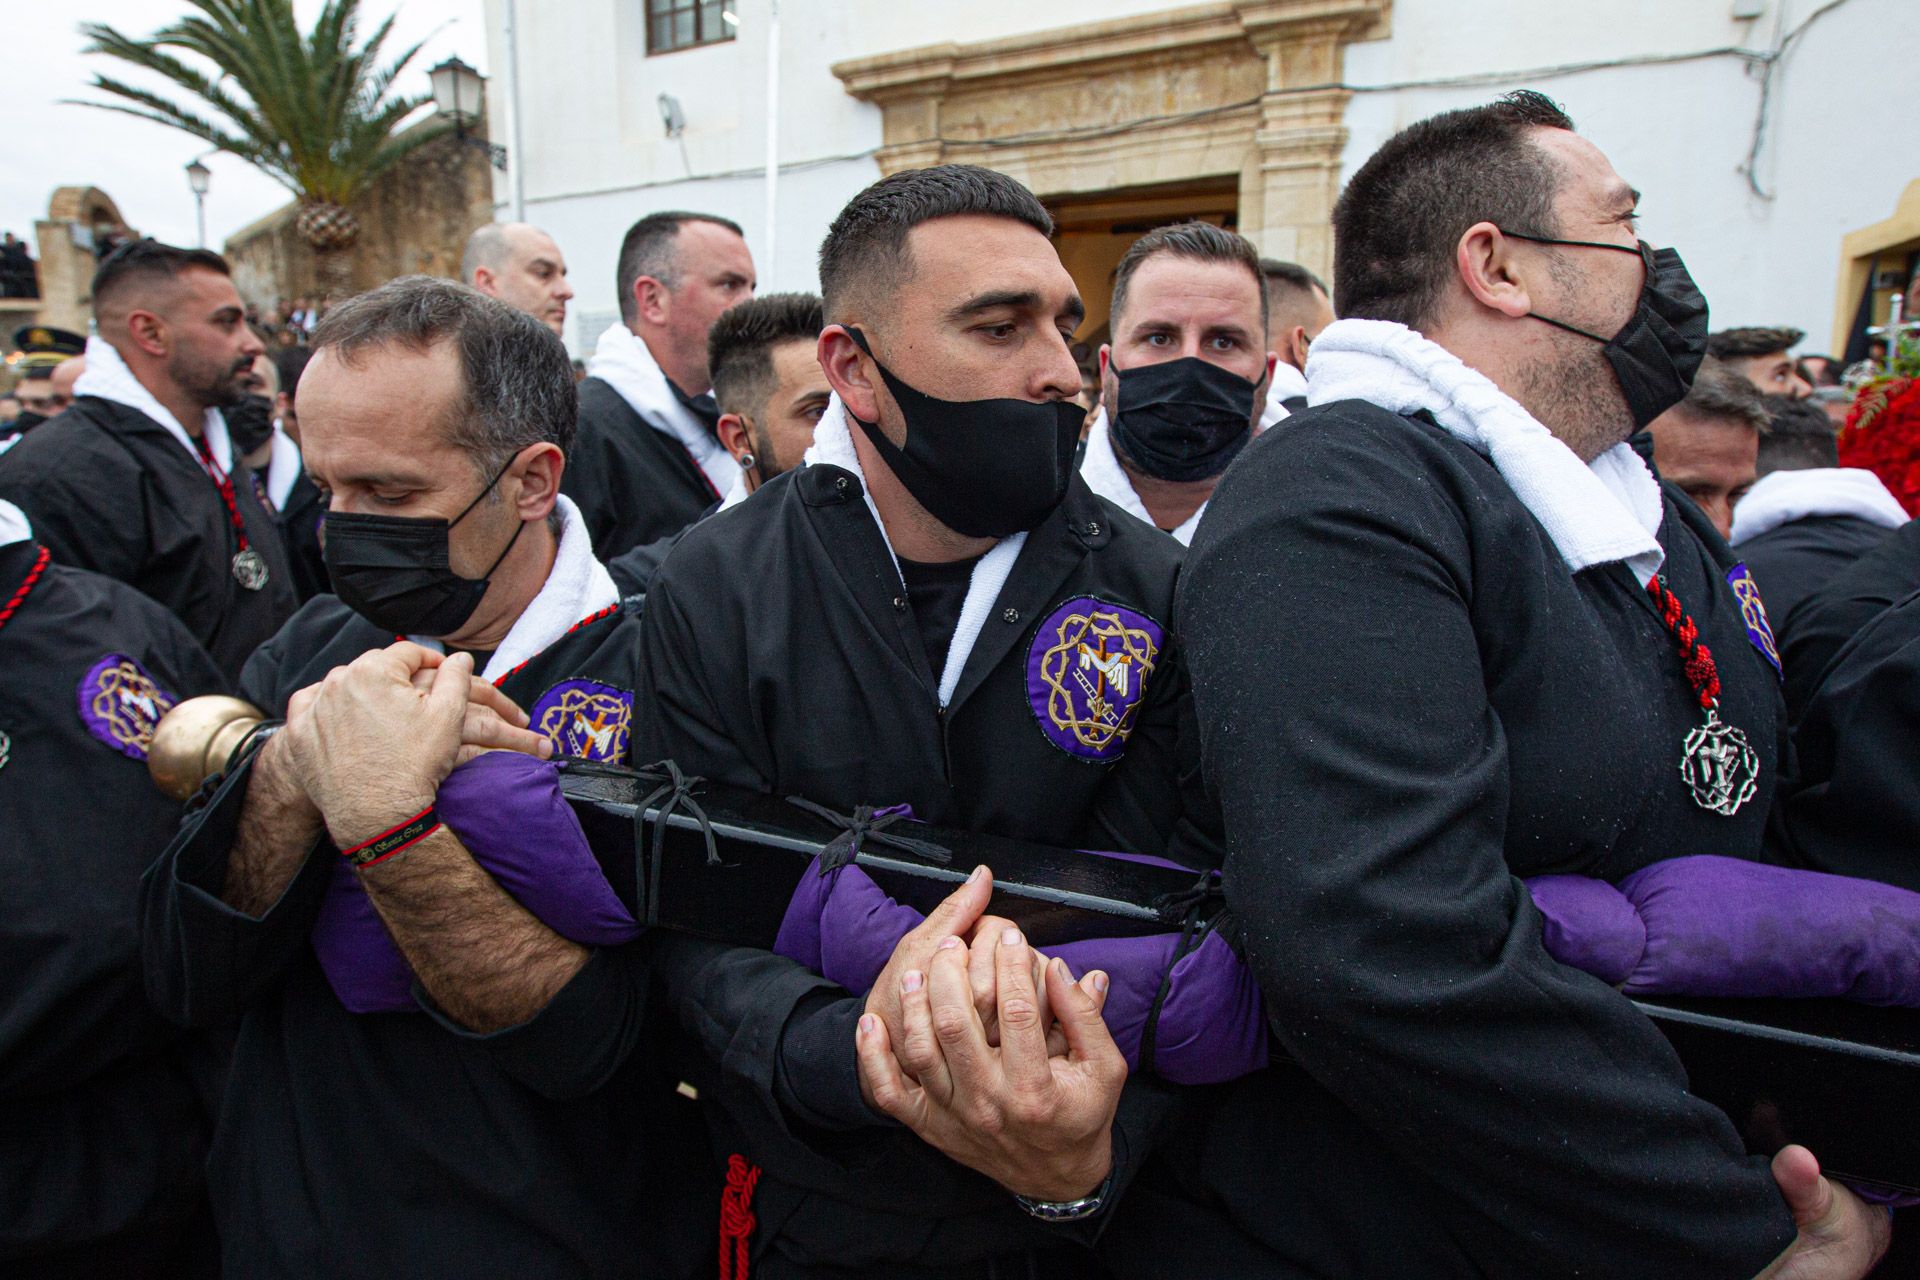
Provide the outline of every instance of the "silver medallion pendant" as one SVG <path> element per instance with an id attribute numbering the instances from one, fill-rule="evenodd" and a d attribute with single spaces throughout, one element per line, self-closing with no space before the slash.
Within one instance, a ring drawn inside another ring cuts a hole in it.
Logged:
<path id="1" fill-rule="evenodd" d="M 241 551 L 233 557 L 231 567 L 233 576 L 241 587 L 250 591 L 259 591 L 267 583 L 269 575 L 268 568 L 263 558 L 254 550 L 250 548 Z"/>
<path id="2" fill-rule="evenodd" d="M 11 741 L 9 736 L 4 730 L 0 730 L 0 768 L 4 768 L 10 759 L 11 749 Z"/>
<path id="3" fill-rule="evenodd" d="M 1741 730 L 1720 720 L 1716 710 L 1709 709 L 1705 723 L 1691 731 L 1684 741 L 1680 772 L 1690 789 L 1694 801 L 1702 807 L 1723 816 L 1733 816 L 1758 790 L 1759 760 Z"/>

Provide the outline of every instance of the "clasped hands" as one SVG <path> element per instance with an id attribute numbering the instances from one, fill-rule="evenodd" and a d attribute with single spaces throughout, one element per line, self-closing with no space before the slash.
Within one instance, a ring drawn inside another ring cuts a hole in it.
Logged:
<path id="1" fill-rule="evenodd" d="M 1076 982 L 1064 961 L 1037 953 L 1009 920 L 984 914 L 992 892 L 992 874 L 983 866 L 901 941 L 870 992 L 855 1036 L 861 1083 L 867 1101 L 951 1158 L 1034 1200 L 1063 1201 L 1092 1196 L 1112 1170 L 1111 1129 L 1128 1066 L 1102 1019 L 1108 976 L 1096 969 Z"/>
<path id="2" fill-rule="evenodd" d="M 528 716 L 493 684 L 475 675 L 470 655 L 443 655 L 408 641 L 364 654 L 291 696 L 284 728 L 267 743 L 262 759 L 297 787 L 322 817 L 335 844 L 343 849 L 366 840 L 431 805 L 441 783 L 456 765 L 489 750 L 514 750 L 545 759 L 553 754 L 551 741 L 530 729 Z"/>

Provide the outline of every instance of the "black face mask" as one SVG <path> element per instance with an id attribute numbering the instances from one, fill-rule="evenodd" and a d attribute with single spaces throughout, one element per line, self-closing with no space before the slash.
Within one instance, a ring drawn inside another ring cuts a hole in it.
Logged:
<path id="1" fill-rule="evenodd" d="M 1643 288 L 1634 314 L 1612 340 L 1532 312 L 1536 319 L 1603 344 L 1603 354 L 1614 370 L 1633 420 L 1641 429 L 1686 397 L 1704 357 L 1709 329 L 1708 305 L 1675 249 L 1654 250 L 1642 240 L 1634 247 L 1598 242 L 1552 239 L 1509 232 L 1502 233 L 1535 243 L 1597 248 L 1639 254 L 1645 266 Z"/>
<path id="2" fill-rule="evenodd" d="M 223 410 L 234 455 L 238 457 L 253 452 L 272 438 L 272 402 L 263 396 L 249 395 L 238 404 Z"/>
<path id="3" fill-rule="evenodd" d="M 1250 439 L 1254 402 L 1258 384 L 1196 356 L 1124 369 L 1112 365 L 1118 383 L 1117 416 L 1109 425 L 1114 440 L 1129 461 L 1150 476 L 1171 481 L 1201 480 L 1221 474 Z"/>
<path id="4" fill-rule="evenodd" d="M 19 433 L 24 433 L 43 423 L 48 420 L 46 416 L 29 410 L 22 410 L 13 420 L 10 424 L 0 424 L 0 428 L 4 428 Z"/>
<path id="5" fill-rule="evenodd" d="M 325 518 L 324 558 L 335 594 L 353 611 L 382 629 L 401 635 L 448 636 L 465 624 L 486 594 L 491 575 L 512 548 L 526 522 L 519 523 L 505 548 L 481 578 L 467 580 L 450 568 L 450 530 L 490 492 L 504 473 L 504 467 L 453 520 L 331 512 Z"/>
<path id="6" fill-rule="evenodd" d="M 877 425 L 849 414 L 909 493 L 942 524 L 966 537 L 1001 538 L 1036 527 L 1061 503 L 1068 485 L 1084 411 L 1070 401 L 1031 402 L 1007 398 L 949 402 L 928 396 L 903 383 L 873 359 L 904 418 L 908 435 L 904 448 L 895 446 Z M 862 332 L 849 326 L 847 332 L 871 359 L 873 355 Z"/>

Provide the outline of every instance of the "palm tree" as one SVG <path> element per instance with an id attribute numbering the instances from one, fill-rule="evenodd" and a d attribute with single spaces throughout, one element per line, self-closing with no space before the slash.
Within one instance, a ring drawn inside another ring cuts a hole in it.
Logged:
<path id="1" fill-rule="evenodd" d="M 417 43 L 383 67 L 375 64 L 394 23 L 391 15 L 357 46 L 359 0 L 327 0 L 310 32 L 303 36 L 295 20 L 293 0 L 187 0 L 200 15 L 183 18 L 143 40 L 129 37 L 104 24 L 84 23 L 79 30 L 92 41 L 86 52 L 104 54 L 166 79 L 196 100 L 191 107 L 104 74 L 95 74 L 91 87 L 121 101 L 79 103 L 152 121 L 181 130 L 253 165 L 285 185 L 301 204 L 295 226 L 317 255 L 319 276 L 331 294 L 346 292 L 348 265 L 344 251 L 359 237 L 359 221 L 349 207 L 376 177 L 413 149 L 444 134 L 452 126 L 426 127 L 399 134 L 400 124 L 430 98 L 394 95 L 393 84 L 423 46 Z M 212 67 L 214 75 L 176 55 L 173 50 L 196 56 Z"/>

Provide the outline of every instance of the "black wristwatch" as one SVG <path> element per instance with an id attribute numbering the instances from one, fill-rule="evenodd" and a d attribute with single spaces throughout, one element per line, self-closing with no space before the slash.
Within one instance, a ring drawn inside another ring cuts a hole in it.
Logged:
<path id="1" fill-rule="evenodd" d="M 1063 1223 L 1083 1220 L 1100 1212 L 1111 1189 L 1113 1174 L 1111 1169 L 1106 1179 L 1090 1196 L 1064 1201 L 1044 1201 L 1016 1194 L 1014 1198 L 1021 1209 L 1034 1218 L 1048 1223 Z"/>

